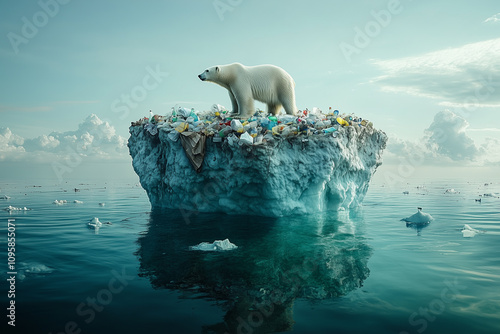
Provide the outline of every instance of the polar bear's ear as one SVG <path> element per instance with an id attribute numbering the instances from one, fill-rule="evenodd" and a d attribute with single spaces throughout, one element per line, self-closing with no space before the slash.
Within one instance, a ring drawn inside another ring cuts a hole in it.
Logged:
<path id="1" fill-rule="evenodd" d="M 216 70 L 217 73 L 218 71 L 219 73 L 220 69 L 217 65 Z"/>

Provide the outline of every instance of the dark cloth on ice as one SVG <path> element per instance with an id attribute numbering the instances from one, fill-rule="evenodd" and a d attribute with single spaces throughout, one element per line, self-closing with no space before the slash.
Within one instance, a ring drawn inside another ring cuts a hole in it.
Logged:
<path id="1" fill-rule="evenodd" d="M 201 170 L 204 159 L 206 147 L 206 135 L 194 132 L 186 131 L 181 133 L 180 132 L 180 137 L 182 145 L 187 156 L 191 164 L 197 173 L 201 172 Z"/>

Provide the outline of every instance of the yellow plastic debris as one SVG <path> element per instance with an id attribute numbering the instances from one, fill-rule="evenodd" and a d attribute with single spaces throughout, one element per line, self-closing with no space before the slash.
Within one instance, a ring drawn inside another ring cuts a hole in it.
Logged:
<path id="1" fill-rule="evenodd" d="M 347 126 L 350 124 L 347 121 L 340 117 L 339 118 L 338 116 L 337 121 L 340 125 Z"/>
<path id="2" fill-rule="evenodd" d="M 187 130 L 189 126 L 188 123 L 182 122 L 184 123 L 182 123 L 175 128 L 176 131 L 180 133 L 181 133 Z"/>

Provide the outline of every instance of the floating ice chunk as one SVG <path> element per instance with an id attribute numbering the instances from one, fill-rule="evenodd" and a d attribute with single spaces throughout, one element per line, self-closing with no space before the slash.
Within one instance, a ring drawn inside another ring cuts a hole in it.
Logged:
<path id="1" fill-rule="evenodd" d="M 94 217 L 88 224 L 88 226 L 92 227 L 96 229 L 100 228 L 102 225 L 102 224 L 97 217 Z"/>
<path id="2" fill-rule="evenodd" d="M 74 199 L 74 203 L 77 204 L 83 204 L 84 202 L 83 201 L 75 200 Z"/>
<path id="3" fill-rule="evenodd" d="M 27 211 L 32 210 L 26 207 L 19 208 L 11 206 L 10 204 L 8 207 L 3 210 L 11 212 L 14 211 Z"/>
<path id="4" fill-rule="evenodd" d="M 401 219 L 401 221 L 405 221 L 405 222 L 421 224 L 430 222 L 431 221 L 435 219 L 429 214 L 422 212 L 422 208 L 419 207 L 417 213 L 416 213 L 409 217 Z"/>
<path id="5" fill-rule="evenodd" d="M 461 193 L 452 188 L 448 189 L 445 191 L 445 194 L 457 194 Z"/>
<path id="6" fill-rule="evenodd" d="M 10 200 L 8 199 L 12 198 L 6 195 L 0 195 L 0 200 Z"/>
<path id="7" fill-rule="evenodd" d="M 97 217 L 93 217 L 88 224 L 89 227 L 97 230 L 104 225 L 112 225 L 112 223 L 108 221 L 106 222 L 101 222 Z"/>
<path id="8" fill-rule="evenodd" d="M 470 227 L 469 225 L 465 224 L 461 231 L 463 235 L 464 238 L 471 238 L 475 236 L 476 234 L 481 233 L 483 232 Z"/>
<path id="9" fill-rule="evenodd" d="M 55 271 L 51 268 L 43 264 L 37 263 L 27 263 L 21 262 L 19 265 L 18 273 L 17 278 L 21 281 L 25 279 L 27 275 L 38 275 L 49 274 Z"/>
<path id="10" fill-rule="evenodd" d="M 190 246 L 189 248 L 190 250 L 207 251 L 222 251 L 233 250 L 238 248 L 239 247 L 229 241 L 229 239 L 224 239 L 226 240 L 215 240 L 213 243 L 203 242 L 195 246 Z"/>
<path id="11" fill-rule="evenodd" d="M 53 203 L 53 204 L 58 205 L 62 205 L 67 204 L 67 200 L 55 200 Z"/>
<path id="12" fill-rule="evenodd" d="M 50 268 L 43 264 L 36 263 L 32 263 L 30 264 L 26 264 L 26 265 L 22 267 L 26 273 L 42 274 L 46 273 L 50 273 L 54 270 L 51 268 Z"/>

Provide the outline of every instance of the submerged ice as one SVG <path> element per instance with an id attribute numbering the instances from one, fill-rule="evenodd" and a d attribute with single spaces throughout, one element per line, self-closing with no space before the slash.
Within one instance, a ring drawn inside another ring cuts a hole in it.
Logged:
<path id="1" fill-rule="evenodd" d="M 213 112 L 195 121 L 192 115 L 180 122 L 181 114 L 161 120 L 158 116 L 151 132 L 152 122 L 134 122 L 130 129 L 128 145 L 134 169 L 139 176 L 142 187 L 146 190 L 152 206 L 203 212 L 219 212 L 268 216 L 281 216 L 351 208 L 360 205 L 367 191 L 370 179 L 381 162 L 381 155 L 388 139 L 384 132 L 374 129 L 371 123 L 362 123 L 322 115 L 294 118 L 288 115 L 278 117 L 256 116 L 248 120 L 230 121 L 218 112 Z"/>

